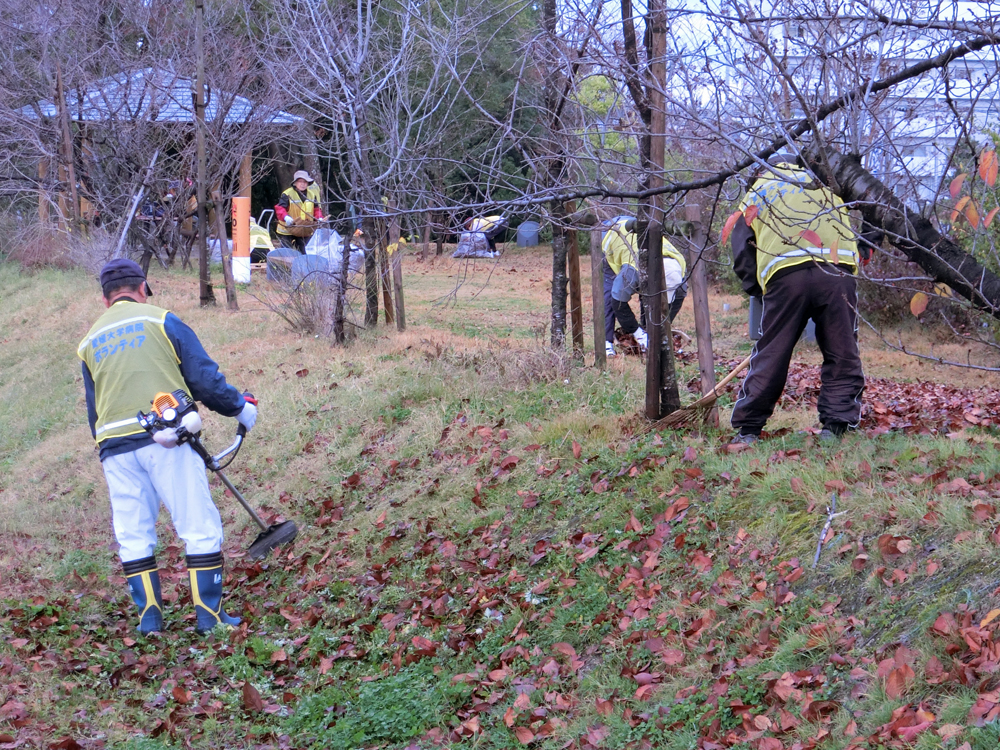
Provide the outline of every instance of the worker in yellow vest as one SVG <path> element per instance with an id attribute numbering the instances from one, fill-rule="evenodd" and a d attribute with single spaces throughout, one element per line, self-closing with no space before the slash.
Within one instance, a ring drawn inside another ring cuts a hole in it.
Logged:
<path id="1" fill-rule="evenodd" d="M 320 204 L 319 190 L 307 171 L 301 170 L 294 173 L 292 186 L 283 192 L 274 208 L 278 223 L 276 233 L 283 246 L 295 249 L 304 255 L 307 242 L 315 231 L 317 222 L 324 218 Z"/>
<path id="2" fill-rule="evenodd" d="M 859 425 L 864 379 L 857 337 L 857 293 L 855 273 L 870 256 L 870 249 L 878 240 L 873 233 L 866 234 L 859 248 L 847 209 L 839 197 L 798 164 L 795 156 L 781 155 L 752 182 L 740 205 L 742 217 L 737 219 L 731 234 L 734 269 L 748 295 L 763 297 L 762 334 L 752 352 L 749 371 L 742 385 L 732 416 L 732 426 L 738 431 L 733 443 L 751 444 L 757 441 L 784 388 L 793 349 L 810 318 L 816 323 L 816 340 L 823 354 L 818 412 L 822 426 L 819 439 L 832 442 Z"/>
<path id="3" fill-rule="evenodd" d="M 156 523 L 161 503 L 168 509 L 179 537 L 185 542 L 190 583 L 199 632 L 208 632 L 218 625 L 235 626 L 241 621 L 222 610 L 223 586 L 222 527 L 220 515 L 212 500 L 204 463 L 188 443 L 169 448 L 156 443 L 138 422 L 137 412 L 148 409 L 155 394 L 180 389 L 222 416 L 235 417 L 248 431 L 256 424 L 256 401 L 229 385 L 192 330 L 169 311 L 147 303 L 151 292 L 141 267 L 129 259 L 116 259 L 105 265 L 100 274 L 105 311 L 79 345 L 89 424 L 97 444 L 110 496 L 113 526 L 130 592 L 139 612 L 139 631 L 146 634 L 163 629 L 163 608 L 158 570 L 154 552 L 157 542 Z"/>
<path id="4" fill-rule="evenodd" d="M 633 334 L 642 351 L 646 351 L 648 344 L 648 336 L 637 320 L 630 306 L 630 299 L 640 290 L 641 276 L 639 269 L 637 238 L 635 232 L 636 218 L 628 216 L 619 216 L 611 221 L 602 243 L 605 313 L 606 354 L 610 357 L 616 356 L 614 345 L 614 331 L 616 319 L 625 334 Z M 684 277 L 686 273 L 686 263 L 683 255 L 667 239 L 662 238 L 662 250 L 667 297 L 670 305 L 669 316 L 671 322 L 676 316 L 684 297 Z M 641 312 L 644 319 L 644 308 Z"/>

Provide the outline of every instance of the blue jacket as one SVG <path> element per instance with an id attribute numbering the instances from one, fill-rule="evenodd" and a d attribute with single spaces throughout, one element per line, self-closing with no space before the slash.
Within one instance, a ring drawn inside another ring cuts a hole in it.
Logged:
<path id="1" fill-rule="evenodd" d="M 194 331 L 172 313 L 168 313 L 164 321 L 164 329 L 180 360 L 180 370 L 191 397 L 210 409 L 227 417 L 236 417 L 247 403 L 238 389 L 227 383 L 216 362 L 208 355 Z M 147 433 L 118 438 L 112 438 L 102 441 L 100 449 L 100 459 L 133 451 L 154 443 Z M 96 429 L 97 418 L 94 381 L 86 362 L 82 364 L 89 424 L 93 436 Z"/>

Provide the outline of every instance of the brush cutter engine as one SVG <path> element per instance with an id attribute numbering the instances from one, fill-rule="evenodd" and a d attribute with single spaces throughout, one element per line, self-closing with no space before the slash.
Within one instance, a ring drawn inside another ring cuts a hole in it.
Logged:
<path id="1" fill-rule="evenodd" d="M 152 402 L 152 408 L 149 413 L 138 412 L 137 416 L 138 424 L 147 431 L 158 444 L 166 448 L 172 448 L 196 439 L 200 434 L 202 427 L 202 421 L 194 401 L 182 390 L 178 389 L 170 393 L 157 393 Z"/>

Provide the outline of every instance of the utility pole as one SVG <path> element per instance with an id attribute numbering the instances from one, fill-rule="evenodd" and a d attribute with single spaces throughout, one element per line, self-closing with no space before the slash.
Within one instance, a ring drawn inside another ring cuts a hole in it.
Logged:
<path id="1" fill-rule="evenodd" d="M 214 306 L 216 302 L 211 284 L 207 243 L 208 221 L 206 206 L 206 197 L 207 165 L 205 135 L 205 110 L 206 106 L 204 72 L 204 0 L 195 0 L 196 22 L 196 89 L 193 93 L 195 118 L 197 163 L 196 190 L 198 229 L 200 298 L 200 306 Z"/>

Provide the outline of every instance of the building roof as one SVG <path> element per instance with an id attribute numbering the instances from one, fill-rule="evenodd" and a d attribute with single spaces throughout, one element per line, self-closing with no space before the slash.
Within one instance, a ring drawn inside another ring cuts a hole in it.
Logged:
<path id="1" fill-rule="evenodd" d="M 189 123 L 193 121 L 192 79 L 181 76 L 174 71 L 149 67 L 130 73 L 124 72 L 99 80 L 81 92 L 75 89 L 66 92 L 67 106 L 71 120 L 98 122 L 144 120 L 163 123 Z M 231 103 L 224 115 L 225 124 L 237 124 L 255 120 L 277 125 L 294 125 L 302 122 L 302 118 L 281 110 L 265 108 L 244 97 L 223 91 L 210 89 L 205 114 L 206 121 L 212 122 L 220 116 L 220 104 Z M 54 118 L 57 114 L 57 104 L 48 100 L 41 100 L 20 110 L 25 116 Z"/>

